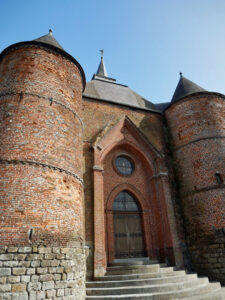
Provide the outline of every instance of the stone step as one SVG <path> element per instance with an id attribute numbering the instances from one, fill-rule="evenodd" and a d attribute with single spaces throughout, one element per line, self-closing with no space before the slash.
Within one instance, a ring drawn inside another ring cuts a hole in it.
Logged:
<path id="1" fill-rule="evenodd" d="M 95 281 L 87 282 L 87 287 L 86 291 L 87 295 L 86 299 L 105 300 L 113 299 L 128 300 L 138 300 L 142 299 L 149 300 L 172 300 L 176 299 L 191 300 L 225 300 L 225 289 L 221 287 L 219 283 L 209 283 L 207 278 L 202 277 L 198 278 L 196 274 L 188 274 L 184 271 L 176 270 L 172 267 L 163 267 L 159 264 L 154 264 L 144 265 L 146 264 L 126 265 L 116 265 L 108 267 L 106 276 L 98 278 Z"/>
<path id="2" fill-rule="evenodd" d="M 169 283 L 174 283 L 188 281 L 193 279 L 197 279 L 197 275 L 195 274 L 187 274 L 189 275 L 183 274 L 185 275 L 179 275 L 166 277 L 156 278 L 133 279 L 126 280 L 106 281 L 96 281 L 86 282 L 86 287 L 89 288 L 104 288 L 128 286 L 134 286 L 141 285 L 139 286 L 147 285 L 151 285 Z"/>
<path id="3" fill-rule="evenodd" d="M 142 279 L 159 278 L 177 276 L 182 276 L 186 274 L 184 270 L 180 271 L 176 271 L 164 272 L 159 272 L 153 273 L 155 272 L 141 274 L 143 273 L 136 274 L 118 275 L 106 275 L 102 277 L 99 277 L 94 280 L 99 281 L 113 281 L 138 279 Z"/>
<path id="4" fill-rule="evenodd" d="M 160 272 L 167 272 L 172 271 L 175 269 L 172 267 L 161 267 L 161 265 L 159 264 L 154 264 L 150 265 L 144 265 L 126 266 L 112 266 L 107 268 L 107 272 L 106 273 L 107 275 L 111 275 L 115 274 L 118 275 L 122 275 L 144 273 L 148 273 L 155 272 L 153 273 Z"/>
<path id="5" fill-rule="evenodd" d="M 210 283 L 209 284 L 205 284 L 194 288 L 190 288 L 177 291 L 169 292 L 152 293 L 148 293 L 120 295 L 110 295 L 87 296 L 86 299 L 99 300 L 110 300 L 114 299 L 127 300 L 163 300 L 186 299 L 190 300 L 194 299 L 195 295 L 200 295 L 204 293 L 207 297 L 208 293 L 210 293 L 216 295 L 216 293 L 220 293 L 221 288 L 219 283 Z M 209 298 L 203 298 L 205 297 L 201 298 L 199 299 L 211 299 Z M 219 299 L 217 300 L 225 299 L 225 298 L 218 298 Z M 211 298 L 213 300 L 216 300 L 217 298 Z"/>
<path id="6" fill-rule="evenodd" d="M 121 270 L 125 270 L 142 269 L 157 267 L 160 267 L 160 264 L 156 263 L 156 264 L 140 265 L 138 264 L 137 266 L 136 264 L 134 265 L 127 264 L 123 265 L 115 265 L 107 267 L 107 271 L 112 271 L 110 270 L 116 271 Z"/>
<path id="7" fill-rule="evenodd" d="M 208 278 L 199 278 L 197 279 L 193 279 L 189 281 L 178 282 L 176 283 L 157 284 L 153 285 L 137 286 L 131 286 L 108 288 L 90 288 L 92 289 L 87 288 L 86 291 L 87 295 L 106 295 L 104 296 L 111 295 L 121 295 L 130 294 L 157 293 L 166 292 L 179 291 L 183 289 L 191 288 L 196 287 L 200 287 L 204 285 L 206 286 L 208 283 Z"/>
<path id="8" fill-rule="evenodd" d="M 119 259 L 114 259 L 114 261 L 109 265 L 114 266 L 120 265 L 118 266 L 135 265 L 139 265 L 152 264 L 156 264 L 159 262 L 151 260 L 147 257 L 142 257 L 144 258 L 135 258 Z"/>
<path id="9" fill-rule="evenodd" d="M 184 298 L 181 300 L 224 300 L 225 298 L 225 288 L 220 288 L 219 290 L 206 293 L 202 293 L 201 295 L 193 296 L 193 295 L 189 297 Z"/>

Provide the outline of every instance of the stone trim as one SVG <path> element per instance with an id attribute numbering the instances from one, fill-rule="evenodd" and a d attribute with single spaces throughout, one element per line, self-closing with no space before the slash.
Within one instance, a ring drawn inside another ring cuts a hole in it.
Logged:
<path id="1" fill-rule="evenodd" d="M 45 168 L 45 167 L 49 169 L 58 171 L 66 174 L 75 178 L 76 179 L 83 185 L 83 180 L 76 174 L 62 168 L 61 168 L 51 165 L 39 162 L 27 160 L 14 160 L 0 159 L 0 164 L 4 164 L 19 165 L 26 165 L 39 166 Z"/>
<path id="2" fill-rule="evenodd" d="M 94 171 L 99 171 L 100 172 L 104 171 L 103 167 L 98 165 L 94 165 L 93 168 Z"/>
<path id="3" fill-rule="evenodd" d="M 160 177 L 168 177 L 168 173 L 166 172 L 160 172 L 160 173 L 153 175 L 150 179 L 150 180 L 162 178 Z"/>
<path id="4" fill-rule="evenodd" d="M 74 117 L 78 119 L 82 126 L 82 130 L 84 126 L 82 121 L 79 115 L 75 112 L 68 106 L 67 106 L 56 100 L 55 100 L 51 97 L 47 97 L 36 94 L 24 92 L 16 93 L 12 92 L 10 93 L 4 93 L 0 94 L 0 97 L 8 96 L 12 95 L 16 95 L 18 94 L 20 98 L 20 101 L 23 97 L 23 95 L 35 97 L 39 97 L 37 98 L 42 99 L 50 102 L 50 106 L 54 103 L 59 105 L 61 106 L 72 113 L 74 116 Z"/>
<path id="5" fill-rule="evenodd" d="M 223 189 L 225 188 L 225 184 L 217 184 L 219 185 L 214 185 L 209 187 L 205 187 L 200 189 L 196 189 L 195 191 L 188 192 L 182 195 L 182 197 L 188 197 L 192 195 L 198 194 L 199 193 L 208 191 L 218 189 Z"/>
<path id="6" fill-rule="evenodd" d="M 213 136 L 215 137 L 210 137 L 200 138 L 189 142 L 180 146 L 174 148 L 175 152 L 176 151 L 188 145 L 204 140 L 219 139 L 225 139 L 225 136 Z"/>

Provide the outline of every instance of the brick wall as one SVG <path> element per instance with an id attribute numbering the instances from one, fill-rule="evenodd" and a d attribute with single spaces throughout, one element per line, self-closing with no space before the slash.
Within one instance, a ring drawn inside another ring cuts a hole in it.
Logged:
<path id="1" fill-rule="evenodd" d="M 94 102 L 83 100 L 83 107 L 82 118 L 84 125 L 84 163 L 85 169 L 84 174 L 85 196 L 85 208 L 86 230 L 86 240 L 91 242 L 93 239 L 93 178 L 93 151 L 92 146 L 100 132 L 107 126 L 114 126 L 123 116 L 127 115 L 132 121 L 144 134 L 159 151 L 163 151 L 163 128 L 162 117 L 158 114 L 150 113 L 139 110 L 129 109 L 129 108 L 120 106 Z"/>
<path id="2" fill-rule="evenodd" d="M 84 148 L 85 170 L 84 174 L 86 235 L 87 244 L 91 247 L 91 253 L 88 260 L 88 275 L 92 276 L 93 258 L 102 262 L 103 269 L 105 265 L 103 249 L 94 257 L 92 252 L 94 249 L 93 225 L 95 221 L 93 220 L 94 210 L 94 194 L 97 199 L 103 198 L 107 201 L 112 190 L 120 184 L 126 186 L 127 189 L 132 186 L 133 190 L 141 191 L 142 197 L 137 193 L 137 198 L 144 202 L 142 195 L 150 207 L 144 212 L 145 232 L 145 238 L 147 241 L 147 251 L 150 257 L 158 258 L 164 260 L 166 255 L 168 255 L 168 262 L 174 261 L 173 254 L 170 229 L 171 228 L 168 222 L 168 208 L 166 202 L 171 196 L 167 179 L 164 181 L 159 173 L 167 174 L 165 166 L 160 169 L 156 158 L 151 151 L 142 145 L 141 138 L 136 135 L 132 136 L 125 127 L 120 130 L 123 134 L 125 140 L 130 142 L 130 146 L 119 146 L 112 151 L 102 165 L 104 170 L 101 175 L 101 170 L 95 170 L 96 176 L 96 186 L 94 192 L 93 179 L 93 165 L 100 163 L 94 162 L 93 144 L 99 137 L 106 136 L 110 129 L 116 127 L 126 115 L 147 139 L 154 149 L 155 153 L 159 152 L 164 153 L 164 143 L 163 120 L 161 114 L 152 113 L 107 103 L 101 103 L 84 99 L 82 119 L 84 124 Z M 113 158 L 119 153 L 127 153 L 135 161 L 136 169 L 133 176 L 121 178 L 115 170 L 113 163 Z M 99 219 L 103 218 L 102 222 L 104 223 L 104 209 L 106 209 L 106 202 L 104 207 L 100 206 Z M 143 155 L 151 157 L 152 163 L 151 168 L 143 157 Z M 170 221 L 174 223 L 173 231 L 176 232 L 176 226 L 172 211 L 170 214 Z M 107 138 L 112 143 L 116 142 L 116 138 L 111 136 Z M 166 245 L 168 246 L 168 254 L 164 253 Z M 98 230 L 104 230 L 105 226 L 100 226 Z M 104 234 L 107 238 L 108 227 Z M 108 147 L 105 144 L 104 149 Z M 107 225 L 110 222 L 106 221 Z M 167 234 L 164 233 L 168 230 Z M 175 246 L 179 248 L 179 245 Z"/>
<path id="3" fill-rule="evenodd" d="M 154 172 L 140 154 L 130 147 L 121 146 L 114 149 L 108 154 L 104 160 L 104 171 L 103 175 L 105 208 L 110 211 L 112 211 L 112 206 L 115 198 L 120 191 L 126 190 L 130 192 L 137 200 L 142 211 L 143 209 L 145 216 L 142 215 L 143 223 L 142 229 L 144 234 L 143 235 L 145 242 L 146 255 L 150 256 L 153 259 L 160 259 L 160 251 L 163 246 L 163 241 L 162 224 L 163 220 L 160 211 L 160 203 L 158 200 L 155 183 L 152 179 Z M 134 172 L 129 176 L 122 176 L 116 171 L 115 162 L 116 157 L 122 154 L 126 155 L 134 162 Z M 111 215 L 111 227 L 107 223 L 106 235 L 108 235 L 108 252 L 114 251 L 111 248 L 114 243 L 114 235 L 112 234 L 113 230 L 113 220 Z"/>
<path id="4" fill-rule="evenodd" d="M 225 235 L 217 233 L 222 232 L 225 227 L 224 209 L 225 205 L 225 187 L 224 183 L 225 175 L 224 171 L 225 147 L 225 121 L 224 98 L 218 94 L 210 93 L 203 93 L 196 96 L 190 96 L 172 105 L 166 112 L 166 116 L 172 137 L 172 150 L 174 154 L 174 159 L 173 163 L 176 173 L 176 177 L 179 182 L 179 191 L 187 236 L 186 237 L 190 246 L 200 246 L 205 245 L 207 250 L 207 246 L 216 243 L 224 243 L 225 239 Z M 222 181 L 219 183 L 216 177 L 217 171 Z M 205 268 L 205 275 L 207 275 L 207 268 Z M 195 269 L 195 260 L 193 264 Z"/>
<path id="5" fill-rule="evenodd" d="M 33 238 L 36 243 L 57 244 L 65 245 L 74 239 L 82 241 L 83 237 L 82 228 L 83 216 L 82 199 L 82 126 L 80 118 L 81 105 L 82 81 L 78 68 L 71 62 L 60 55 L 48 50 L 31 46 L 24 48 L 15 49 L 5 54 L 1 61 L 0 70 L 1 81 L 0 90 L 0 132 L 1 186 L 1 201 L 5 210 L 1 210 L 1 245 L 18 245 L 27 244 L 29 230 L 33 228 Z"/>
<path id="6" fill-rule="evenodd" d="M 5 253 L 0 255 L 1 277 L 0 291 L 4 293 L 6 299 L 16 298 L 21 299 L 39 299 L 65 296 L 65 299 L 72 299 L 77 294 L 79 299 L 84 299 L 85 259 L 82 248 L 84 243 L 83 194 L 82 123 L 81 119 L 82 93 L 83 83 L 79 68 L 71 61 L 53 50 L 32 45 L 28 44 L 12 48 L 1 57 L 0 72 L 1 83 L 0 88 L 0 198 L 1 205 L 0 216 L 0 246 L 5 246 Z M 69 247 L 75 258 L 67 257 L 67 253 L 62 251 L 65 247 Z M 67 262 L 69 267 L 73 267 L 69 276 L 66 270 Z M 58 267 L 62 269 L 61 273 L 56 270 L 51 267 Z M 44 246 L 48 246 L 47 250 L 39 250 Z M 24 255 L 19 259 L 20 253 Z"/>
<path id="7" fill-rule="evenodd" d="M 146 112 L 112 104 L 83 99 L 83 104 L 82 119 L 84 126 L 84 141 L 83 145 L 84 161 L 84 190 L 85 212 L 85 227 L 86 243 L 90 248 L 90 252 L 88 260 L 88 272 L 89 276 L 93 276 L 93 249 L 94 251 L 93 238 L 94 208 L 93 173 L 94 157 L 93 148 L 93 144 L 98 136 L 104 129 L 106 126 L 111 127 L 118 123 L 126 114 L 132 121 L 144 134 L 159 151 L 163 151 L 163 136 L 162 134 L 163 130 L 162 117 L 158 114 Z"/>

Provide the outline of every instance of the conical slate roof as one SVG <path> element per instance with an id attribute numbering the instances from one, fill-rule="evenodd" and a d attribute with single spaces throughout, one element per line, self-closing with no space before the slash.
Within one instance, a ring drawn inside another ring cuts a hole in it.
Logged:
<path id="1" fill-rule="evenodd" d="M 34 41 L 40 42 L 51 45 L 58 48 L 62 50 L 64 50 L 61 45 L 57 42 L 52 33 L 52 30 L 50 29 L 48 34 L 45 35 L 40 37 L 40 38 L 35 39 Z"/>
<path id="2" fill-rule="evenodd" d="M 173 96 L 171 102 L 175 102 L 184 97 L 191 94 L 200 92 L 204 92 L 207 91 L 193 82 L 184 77 L 183 76 L 181 72 L 180 74 L 180 79 L 177 86 Z"/>
<path id="3" fill-rule="evenodd" d="M 96 75 L 101 76 L 108 77 L 107 71 L 105 65 L 103 57 L 101 57 L 101 60 L 97 71 Z"/>

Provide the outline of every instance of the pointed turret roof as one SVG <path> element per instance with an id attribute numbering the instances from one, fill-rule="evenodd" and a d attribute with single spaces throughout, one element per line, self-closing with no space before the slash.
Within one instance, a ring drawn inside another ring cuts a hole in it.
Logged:
<path id="1" fill-rule="evenodd" d="M 96 75 L 101 76 L 108 77 L 107 71 L 105 65 L 103 57 L 104 51 L 105 50 L 100 50 L 101 54 L 101 59 Z"/>
<path id="2" fill-rule="evenodd" d="M 45 35 L 33 40 L 34 41 L 40 42 L 51 45 L 58 48 L 62 50 L 65 50 L 62 47 L 57 41 L 54 37 L 53 35 L 53 31 L 50 29 L 48 34 Z"/>
<path id="3" fill-rule="evenodd" d="M 101 60 L 96 73 L 93 75 L 92 80 L 96 79 L 101 80 L 116 82 L 116 80 L 112 78 L 108 77 L 108 75 L 104 61 L 103 54 L 104 54 L 104 50 L 100 50 L 101 54 Z"/>
<path id="4" fill-rule="evenodd" d="M 175 102 L 184 97 L 194 93 L 202 92 L 206 92 L 207 91 L 193 82 L 184 77 L 183 76 L 181 72 L 180 74 L 180 79 L 177 86 L 173 96 L 171 102 Z"/>

